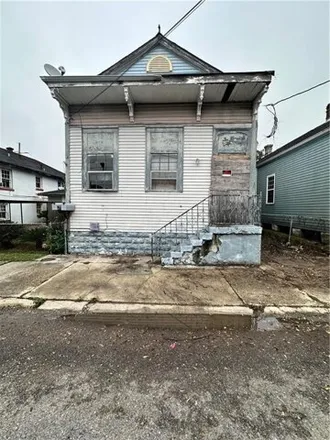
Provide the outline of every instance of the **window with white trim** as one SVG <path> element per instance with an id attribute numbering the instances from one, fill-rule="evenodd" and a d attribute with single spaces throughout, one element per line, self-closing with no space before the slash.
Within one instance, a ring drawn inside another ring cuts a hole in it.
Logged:
<path id="1" fill-rule="evenodd" d="M 268 175 L 266 179 L 266 204 L 274 204 L 275 202 L 275 174 L 271 174 L 273 175 Z"/>
<path id="2" fill-rule="evenodd" d="M 11 175 L 11 170 L 5 169 L 1 169 L 0 172 L 0 187 L 5 188 L 12 188 Z"/>
<path id="3" fill-rule="evenodd" d="M 42 178 L 39 176 L 37 176 L 36 175 L 35 180 L 36 189 L 42 189 Z"/>
<path id="4" fill-rule="evenodd" d="M 9 213 L 8 204 L 6 203 L 0 203 L 0 221 L 8 220 L 9 218 Z"/>
<path id="5" fill-rule="evenodd" d="M 147 135 L 146 182 L 146 191 L 183 191 L 183 128 L 175 128 L 165 127 L 163 128 L 147 128 Z"/>
<path id="6" fill-rule="evenodd" d="M 83 129 L 83 165 L 84 169 L 83 186 L 85 190 L 98 191 L 118 191 L 118 129 Z"/>

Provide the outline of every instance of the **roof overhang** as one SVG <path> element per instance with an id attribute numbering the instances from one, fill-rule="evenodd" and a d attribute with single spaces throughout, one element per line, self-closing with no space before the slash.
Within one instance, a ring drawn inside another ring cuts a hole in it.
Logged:
<path id="1" fill-rule="evenodd" d="M 197 119 L 200 118 L 202 103 L 227 102 L 253 102 L 265 89 L 272 80 L 273 70 L 264 72 L 250 72 L 197 75 L 161 75 L 139 77 L 125 76 L 120 77 L 116 76 L 44 76 L 40 78 L 48 86 L 52 93 L 53 97 L 59 101 L 61 105 L 85 105 L 91 102 L 95 104 L 123 104 L 127 105 L 131 121 L 134 121 L 134 104 L 179 103 L 197 103 Z"/>

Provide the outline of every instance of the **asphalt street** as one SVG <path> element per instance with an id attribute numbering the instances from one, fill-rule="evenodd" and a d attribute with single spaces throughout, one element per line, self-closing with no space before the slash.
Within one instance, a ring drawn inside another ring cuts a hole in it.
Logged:
<path id="1" fill-rule="evenodd" d="M 208 439 L 221 440 L 295 440 L 300 439 L 325 440 L 329 438 L 329 330 L 325 324 L 284 324 L 282 328 L 271 331 L 194 331 L 129 329 L 79 321 L 52 312 L 2 309 L 0 315 L 0 440 L 99 440 L 103 439 L 130 440 Z"/>

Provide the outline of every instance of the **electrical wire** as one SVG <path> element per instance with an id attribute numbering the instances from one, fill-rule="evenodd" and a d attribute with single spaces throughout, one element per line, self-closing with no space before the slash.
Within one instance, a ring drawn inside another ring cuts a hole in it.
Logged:
<path id="1" fill-rule="evenodd" d="M 309 88 L 302 91 L 294 94 L 290 96 L 280 100 L 272 104 L 267 104 L 270 105 L 275 106 L 280 103 L 288 100 L 294 97 L 298 96 L 314 89 L 326 84 L 330 82 L 330 79 L 329 79 L 325 81 Z"/>
<path id="2" fill-rule="evenodd" d="M 268 136 L 265 137 L 269 138 L 274 137 L 278 127 L 278 119 L 275 106 L 279 104 L 295 97 L 301 95 L 321 86 L 326 84 L 330 82 L 330 79 L 327 80 L 322 82 L 302 91 L 296 93 L 280 100 L 274 103 L 266 104 L 265 106 L 268 111 L 272 114 L 274 119 L 273 126 L 271 132 Z"/>
<path id="3" fill-rule="evenodd" d="M 194 12 L 207 0 L 201 0 L 186 13 L 180 20 L 167 31 L 164 35 L 166 37 L 171 33 L 181 24 Z"/>
<path id="4" fill-rule="evenodd" d="M 96 95 L 85 104 L 80 107 L 77 111 L 73 112 L 71 116 L 70 115 L 70 119 L 75 115 L 80 112 L 94 101 L 100 96 L 104 93 L 115 83 L 129 70 L 132 64 L 140 58 L 140 55 L 137 55 L 136 57 L 125 70 L 112 81 L 106 88 Z M 166 37 L 171 33 L 180 25 L 194 12 L 207 0 L 199 0 L 191 9 L 172 26 L 164 35 Z M 153 46 L 152 44 L 152 46 L 148 49 L 151 50 L 158 44 L 158 39 Z"/>

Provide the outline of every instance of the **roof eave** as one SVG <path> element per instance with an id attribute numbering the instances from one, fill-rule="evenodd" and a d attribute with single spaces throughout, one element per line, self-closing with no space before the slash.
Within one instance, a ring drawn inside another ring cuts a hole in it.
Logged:
<path id="1" fill-rule="evenodd" d="M 238 72 L 202 74 L 170 75 L 164 75 L 136 77 L 132 76 L 128 77 L 121 77 L 119 80 L 117 76 L 112 75 L 94 76 L 40 76 L 41 80 L 50 87 L 55 87 L 79 85 L 92 86 L 98 85 L 102 86 L 143 83 L 145 84 L 159 82 L 171 84 L 208 83 L 240 83 L 259 82 L 270 83 L 274 74 L 274 71 L 258 71 L 256 72 Z"/>

